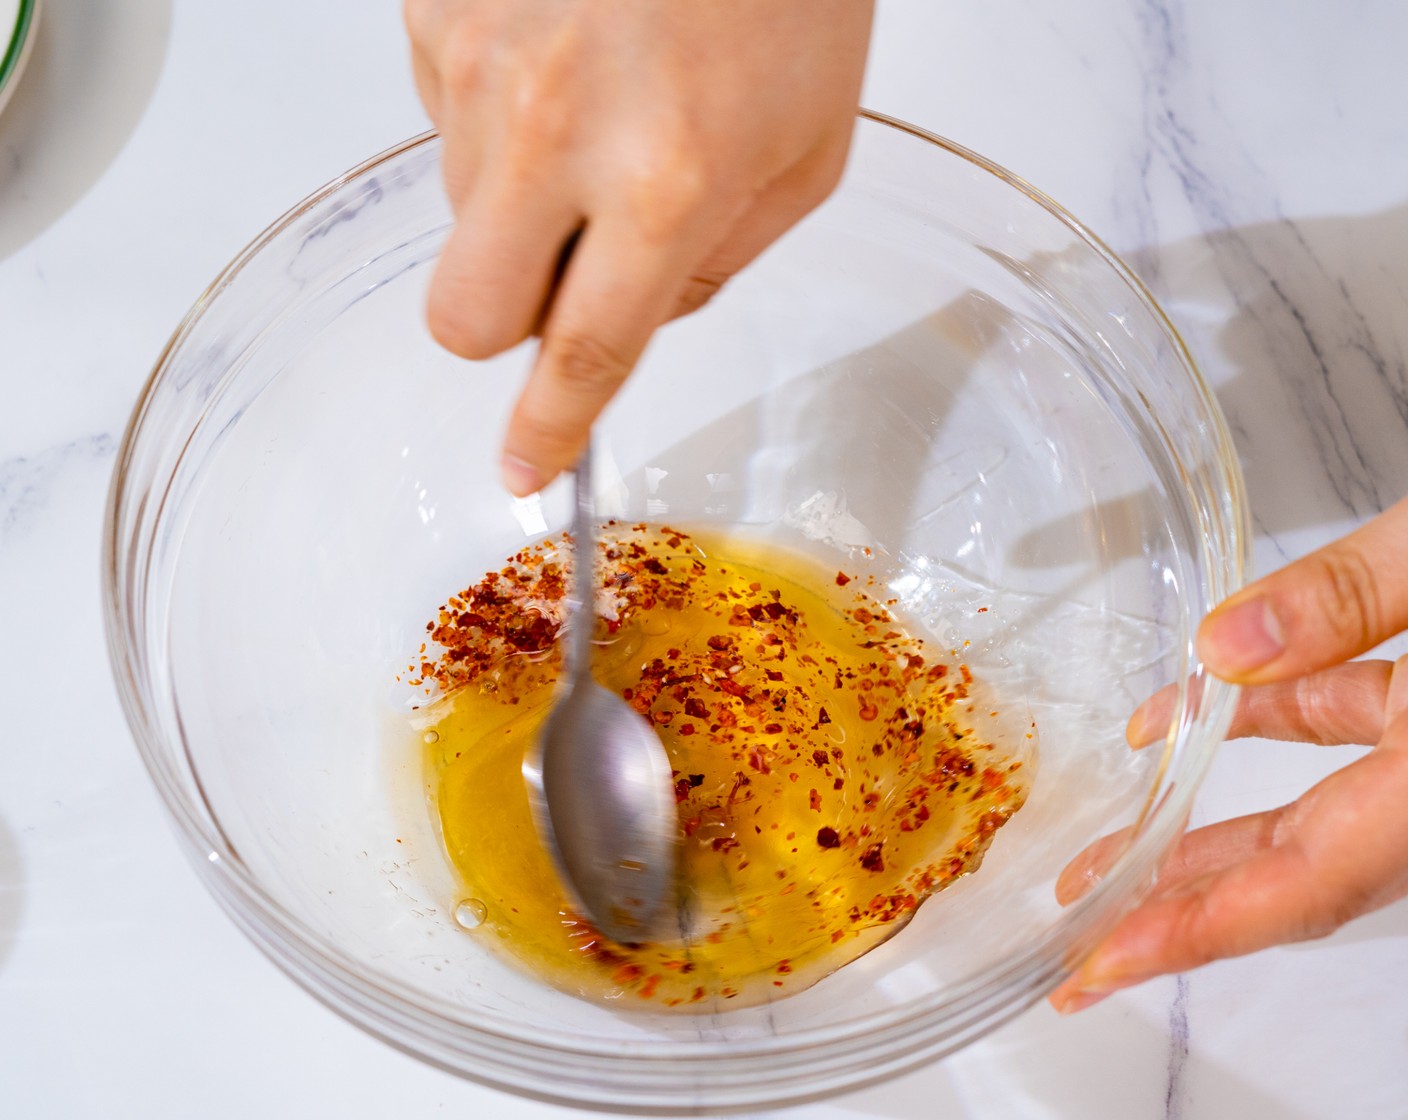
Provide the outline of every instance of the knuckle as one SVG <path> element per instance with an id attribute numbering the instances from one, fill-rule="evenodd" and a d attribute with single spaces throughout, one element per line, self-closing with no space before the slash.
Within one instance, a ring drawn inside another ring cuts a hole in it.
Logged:
<path id="1" fill-rule="evenodd" d="M 527 155 L 535 162 L 547 155 L 557 156 L 569 146 L 582 112 L 580 92 L 580 44 L 570 29 L 564 29 L 546 42 L 498 48 L 494 72 L 499 76 L 504 93 L 503 106 L 508 154 Z"/>
<path id="2" fill-rule="evenodd" d="M 507 445 L 521 450 L 525 458 L 541 466 L 549 466 L 555 469 L 564 467 L 574 461 L 579 444 L 583 441 L 585 434 L 558 412 L 533 409 L 520 409 L 513 419 Z"/>
<path id="3" fill-rule="evenodd" d="M 1353 920 L 1361 916 L 1372 907 L 1368 892 L 1360 891 L 1336 892 L 1324 907 L 1308 914 L 1305 926 L 1305 939 L 1310 940 L 1328 936 Z"/>
<path id="4" fill-rule="evenodd" d="M 448 91 L 457 97 L 470 97 L 483 92 L 489 85 L 489 60 L 481 31 L 472 25 L 458 25 L 454 31 L 444 36 L 434 48 L 439 57 L 442 80 Z"/>
<path id="5" fill-rule="evenodd" d="M 485 82 L 483 62 L 476 52 L 464 51 L 452 51 L 444 60 L 441 67 L 443 84 L 451 95 L 461 99 L 475 95 L 483 89 Z"/>
<path id="6" fill-rule="evenodd" d="M 1292 877 L 1300 882 L 1295 903 L 1280 926 L 1278 939 L 1289 942 L 1317 939 L 1328 935 L 1366 910 L 1365 901 L 1361 894 L 1328 880 L 1303 839 L 1307 819 L 1313 816 L 1318 798 L 1316 789 L 1312 790 L 1274 813 L 1269 829 L 1269 846 L 1292 860 Z"/>
<path id="7" fill-rule="evenodd" d="M 590 334 L 572 332 L 553 336 L 550 345 L 551 368 L 558 383 L 573 395 L 591 398 L 606 398 L 623 382 L 632 364 L 625 356 L 606 343 Z"/>
<path id="8" fill-rule="evenodd" d="M 657 188 L 662 186 L 668 189 L 668 198 L 674 202 L 673 210 L 678 215 L 687 216 L 701 208 L 710 199 L 712 178 L 705 160 L 691 152 L 677 152 L 665 164 L 655 172 L 653 179 L 647 179 L 647 186 Z"/>
<path id="9" fill-rule="evenodd" d="M 567 138 L 573 117 L 573 105 L 558 71 L 552 67 L 521 71 L 514 93 L 510 112 L 512 133 L 519 142 L 537 145 L 554 145 L 562 142 Z"/>
<path id="10" fill-rule="evenodd" d="M 1333 724 L 1337 713 L 1333 700 L 1323 678 L 1317 675 L 1298 677 L 1293 686 L 1292 725 L 1288 730 L 1297 741 L 1313 742 L 1321 737 L 1321 729 Z"/>
<path id="11" fill-rule="evenodd" d="M 1374 908 L 1373 892 L 1358 883 L 1322 882 L 1316 886 L 1315 879 L 1311 879 L 1294 927 L 1286 931 L 1288 940 L 1313 940 L 1325 937 Z"/>
<path id="12" fill-rule="evenodd" d="M 706 161 L 688 140 L 677 137 L 652 145 L 646 153 L 633 160 L 625 176 L 623 197 L 641 236 L 653 243 L 674 238 L 700 215 L 714 200 L 713 179 Z"/>
<path id="13" fill-rule="evenodd" d="M 728 277 L 715 274 L 700 274 L 689 278 L 679 297 L 677 314 L 682 315 L 690 314 L 707 304 L 722 288 Z"/>
<path id="14" fill-rule="evenodd" d="M 798 198 L 807 209 L 814 208 L 828 197 L 840 181 L 844 172 L 848 148 L 844 143 L 830 148 L 813 163 L 799 185 Z"/>
<path id="15" fill-rule="evenodd" d="M 1180 947 L 1184 955 L 1179 959 L 1182 968 L 1198 967 L 1222 956 L 1235 954 L 1236 948 L 1225 943 L 1225 926 L 1219 919 L 1217 903 L 1211 892 L 1197 891 L 1186 898 L 1169 933 L 1167 945 Z"/>
<path id="16" fill-rule="evenodd" d="M 1292 685 L 1294 701 L 1290 706 L 1292 717 L 1280 732 L 1300 741 L 1324 744 L 1361 743 L 1366 745 L 1375 742 L 1382 733 L 1383 698 L 1387 685 L 1387 677 L 1369 679 L 1345 671 L 1349 666 L 1339 669 L 1309 674 L 1296 679 Z M 1369 675 L 1374 673 L 1375 662 L 1357 662 Z M 1366 718 L 1373 712 L 1377 719 Z"/>
<path id="17" fill-rule="evenodd" d="M 1313 556 L 1311 575 L 1316 597 L 1315 608 L 1337 638 L 1359 651 L 1375 645 L 1382 609 L 1373 563 L 1359 549 L 1342 541 L 1340 546 Z"/>

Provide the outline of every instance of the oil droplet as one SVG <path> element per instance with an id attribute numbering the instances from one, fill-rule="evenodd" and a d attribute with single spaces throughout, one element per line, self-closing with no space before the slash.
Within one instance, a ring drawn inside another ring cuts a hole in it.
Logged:
<path id="1" fill-rule="evenodd" d="M 473 930 L 480 926 L 487 918 L 487 908 L 483 902 L 477 899 L 472 898 L 459 901 L 453 912 L 456 922 L 465 930 Z"/>
<path id="2" fill-rule="evenodd" d="M 423 736 L 423 742 L 428 745 L 432 745 L 439 741 L 439 735 L 437 731 L 433 730 L 428 730 Z"/>

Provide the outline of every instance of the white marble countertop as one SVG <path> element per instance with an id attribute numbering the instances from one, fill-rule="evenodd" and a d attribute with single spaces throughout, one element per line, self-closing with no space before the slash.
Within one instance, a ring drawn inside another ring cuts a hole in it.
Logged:
<path id="1" fill-rule="evenodd" d="M 411 85 L 396 5 L 316 0 L 106 0 L 101 4 L 48 0 L 32 65 L 0 123 L 0 1102 L 5 1117 L 570 1116 L 572 1111 L 508 1098 L 426 1067 L 360 1033 L 297 989 L 229 925 L 184 863 L 126 732 L 106 665 L 99 614 L 98 541 L 107 476 L 130 405 L 167 337 L 206 282 L 268 221 L 325 180 L 426 125 Z M 1128 258 L 1179 325 L 1228 412 L 1248 476 L 1262 571 L 1313 549 L 1408 491 L 1408 7 L 1399 0 L 1092 0 L 1078 4 L 883 0 L 865 101 L 978 149 L 1044 188 Z M 1066 1021 L 1042 1005 L 962 1054 L 887 1086 L 779 1115 L 842 1118 L 1005 1117 L 1408 1117 L 1408 904 L 1398 904 L 1327 939 L 1152 983 Z M 1225 747 L 1199 801 L 1198 819 L 1210 820 L 1284 803 L 1346 756 L 1328 750 L 1251 743 Z"/>

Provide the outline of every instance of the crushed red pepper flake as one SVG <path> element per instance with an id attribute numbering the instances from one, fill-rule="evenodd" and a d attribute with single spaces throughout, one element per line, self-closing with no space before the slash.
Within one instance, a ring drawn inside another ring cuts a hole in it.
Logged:
<path id="1" fill-rule="evenodd" d="M 672 780 L 686 842 L 711 854 L 731 875 L 759 874 L 775 884 L 770 908 L 762 898 L 740 900 L 737 930 L 712 929 L 701 943 L 719 950 L 769 911 L 798 900 L 813 913 L 811 930 L 830 945 L 845 942 L 846 935 L 894 922 L 957 877 L 975 870 L 993 834 L 1020 805 L 1019 762 L 975 763 L 988 748 L 962 723 L 975 679 L 955 650 L 948 663 L 899 629 L 884 605 L 863 591 L 842 608 L 856 643 L 840 658 L 809 636 L 807 612 L 786 584 L 731 576 L 726 590 L 699 594 L 730 571 L 697 549 L 687 533 L 639 524 L 602 539 L 598 565 L 597 636 L 606 643 L 628 634 L 635 618 L 703 610 L 714 618 L 699 634 L 644 659 L 620 690 L 625 699 L 674 742 L 689 741 L 684 768 L 709 751 L 708 773 L 676 773 Z M 522 549 L 500 570 L 445 601 L 407 673 L 426 693 L 449 692 L 474 684 L 484 694 L 517 704 L 511 666 L 519 683 L 554 681 L 565 614 L 566 571 L 553 541 Z M 673 979 L 696 967 L 676 956 L 650 956 L 651 946 L 616 946 L 577 918 L 568 936 L 574 953 L 657 1007 L 697 1005 L 712 993 L 730 1000 L 740 993 L 709 965 L 703 982 L 680 988 Z M 799 860 L 755 845 L 777 842 L 780 796 L 796 802 L 793 811 L 825 812 L 836 819 L 815 832 L 817 851 L 836 849 L 848 853 L 844 864 L 873 890 L 849 897 L 840 921 L 824 917 L 819 891 L 800 891 L 776 859 Z M 924 832 L 949 837 L 956 814 L 973 814 L 955 836 L 914 864 L 910 839 L 937 816 L 940 823 Z M 834 797 L 809 787 L 804 811 L 796 767 L 820 769 Z M 828 709 L 850 694 L 856 705 L 843 704 L 835 724 Z M 789 975 L 796 963 L 776 959 L 773 974 Z M 833 584 L 844 589 L 858 579 L 838 570 Z"/>

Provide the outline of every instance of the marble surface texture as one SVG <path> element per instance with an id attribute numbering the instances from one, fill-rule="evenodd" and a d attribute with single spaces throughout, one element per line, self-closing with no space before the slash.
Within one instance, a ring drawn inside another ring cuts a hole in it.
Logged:
<path id="1" fill-rule="evenodd" d="M 100 623 L 98 545 L 104 490 L 129 409 L 164 341 L 208 280 L 273 216 L 341 170 L 427 126 L 413 91 L 396 4 L 311 0 L 49 0 L 31 66 L 0 123 L 0 1103 L 5 1117 L 564 1116 L 571 1111 L 506 1097 L 426 1067 L 362 1034 L 303 994 L 230 927 L 183 861 L 129 738 L 110 681 Z M 1027 1 L 882 0 L 865 102 L 971 146 L 1043 187 L 1126 257 L 1164 303 L 1219 395 L 1233 428 L 1252 496 L 1257 567 L 1264 572 L 1344 532 L 1408 491 L 1408 16 L 1400 0 L 1101 0 L 1056 5 Z M 1067 1021 L 1040 1006 L 958 1056 L 886 1086 L 778 1115 L 830 1119 L 1408 1117 L 1408 903 L 1399 903 L 1328 938 L 1154 982 Z M 1203 822 L 1284 803 L 1349 756 L 1342 752 L 1244 741 L 1222 750 L 1195 814 Z"/>

